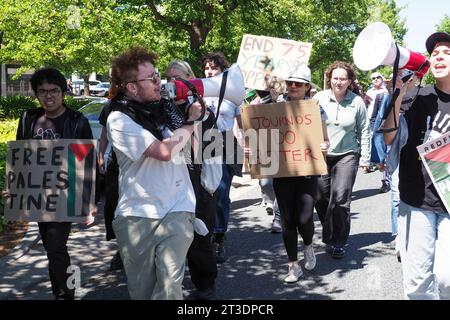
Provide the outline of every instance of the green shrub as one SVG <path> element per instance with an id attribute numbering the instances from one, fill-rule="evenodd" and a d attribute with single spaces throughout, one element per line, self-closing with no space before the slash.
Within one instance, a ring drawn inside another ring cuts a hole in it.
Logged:
<path id="1" fill-rule="evenodd" d="M 0 97 L 0 119 L 5 119 L 10 118 L 15 119 L 20 117 L 23 111 L 29 109 L 38 107 L 38 103 L 36 99 L 28 96 L 21 96 L 18 95 L 14 96 Z"/>
<path id="2" fill-rule="evenodd" d="M 6 160 L 7 142 L 15 140 L 15 137 L 19 119 L 7 119 L 1 121 L 0 126 L 0 190 L 5 190 L 5 182 Z M 3 218 L 4 212 L 4 202 L 3 197 L 0 197 L 0 233 L 6 225 L 6 223 Z"/>

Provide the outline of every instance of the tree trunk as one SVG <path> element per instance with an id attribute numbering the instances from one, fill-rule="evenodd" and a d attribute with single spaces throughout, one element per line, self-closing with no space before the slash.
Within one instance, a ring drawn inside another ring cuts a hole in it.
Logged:
<path id="1" fill-rule="evenodd" d="M 84 94 L 82 95 L 86 96 L 89 96 L 89 79 L 90 75 L 88 74 L 83 77 L 84 83 Z"/>

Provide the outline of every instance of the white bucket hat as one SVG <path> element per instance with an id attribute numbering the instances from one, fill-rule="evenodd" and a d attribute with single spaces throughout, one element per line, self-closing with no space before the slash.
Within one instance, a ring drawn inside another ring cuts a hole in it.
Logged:
<path id="1" fill-rule="evenodd" d="M 285 81 L 297 82 L 304 83 L 310 83 L 311 81 L 311 70 L 304 64 L 300 64 L 297 68 L 292 71 L 289 76 Z"/>

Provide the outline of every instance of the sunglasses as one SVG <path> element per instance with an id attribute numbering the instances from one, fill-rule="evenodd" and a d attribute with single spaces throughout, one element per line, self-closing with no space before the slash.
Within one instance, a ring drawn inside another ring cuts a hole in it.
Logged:
<path id="1" fill-rule="evenodd" d="M 379 76 L 376 76 L 371 78 L 373 80 L 377 79 L 381 79 L 383 77 Z"/>
<path id="2" fill-rule="evenodd" d="M 287 86 L 290 87 L 294 84 L 295 87 L 301 88 L 305 85 L 306 86 L 307 84 L 302 82 L 286 81 L 285 81 Z"/>

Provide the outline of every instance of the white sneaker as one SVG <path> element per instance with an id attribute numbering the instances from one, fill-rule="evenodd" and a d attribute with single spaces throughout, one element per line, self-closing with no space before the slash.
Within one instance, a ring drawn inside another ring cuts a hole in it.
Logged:
<path id="1" fill-rule="evenodd" d="M 315 254 L 313 248 L 313 244 L 304 247 L 304 255 L 305 263 L 304 265 L 306 270 L 312 270 L 315 268 L 316 264 L 316 259 Z"/>
<path id="2" fill-rule="evenodd" d="M 287 283 L 294 283 L 298 281 L 298 278 L 302 276 L 303 274 L 303 273 L 300 266 L 299 266 L 297 262 L 293 262 L 295 263 L 290 263 L 288 264 L 289 268 L 288 274 L 284 280 Z"/>

